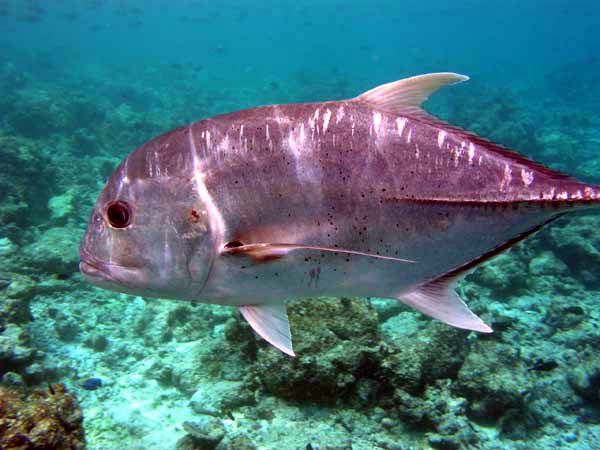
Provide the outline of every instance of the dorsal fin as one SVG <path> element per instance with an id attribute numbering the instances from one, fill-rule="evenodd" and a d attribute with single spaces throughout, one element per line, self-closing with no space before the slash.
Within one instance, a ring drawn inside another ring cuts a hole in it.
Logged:
<path id="1" fill-rule="evenodd" d="M 510 158 L 515 162 L 540 172 L 556 180 L 572 181 L 573 179 L 567 175 L 551 169 L 501 145 L 492 142 L 473 133 L 452 125 L 428 113 L 422 108 L 422 104 L 434 93 L 442 87 L 466 81 L 470 78 L 460 74 L 449 72 L 443 72 L 420 75 L 385 84 L 374 88 L 350 100 L 354 102 L 366 104 L 378 110 L 407 116 L 414 120 L 420 121 L 437 127 L 450 133 L 454 133 L 469 141 L 482 146 L 487 150 L 495 153 L 502 157 Z"/>
<path id="2" fill-rule="evenodd" d="M 462 82 L 469 79 L 467 76 L 449 72 L 443 72 L 420 75 L 385 84 L 372 89 L 354 98 L 353 101 L 366 103 L 381 110 L 398 113 L 405 113 L 410 112 L 415 113 L 421 111 L 421 106 L 429 97 L 432 94 L 442 87 Z"/>

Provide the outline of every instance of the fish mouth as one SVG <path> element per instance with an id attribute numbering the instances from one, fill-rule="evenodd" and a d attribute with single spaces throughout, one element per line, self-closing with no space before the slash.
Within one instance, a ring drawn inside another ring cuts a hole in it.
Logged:
<path id="1" fill-rule="evenodd" d="M 104 270 L 93 264 L 89 262 L 82 260 L 79 264 L 80 271 L 84 276 L 92 278 L 100 278 L 104 279 L 108 278 L 108 273 Z"/>
<path id="2" fill-rule="evenodd" d="M 130 294 L 137 294 L 136 281 L 142 276 L 137 267 L 127 267 L 112 263 L 102 262 L 90 257 L 86 252 L 80 250 L 80 256 L 79 269 L 86 281 L 95 286 L 113 291 Z"/>
<path id="3" fill-rule="evenodd" d="M 79 264 L 79 268 L 86 281 L 95 286 L 113 291 L 127 293 L 134 293 L 134 290 L 121 281 L 116 275 L 114 269 L 119 267 L 121 267 L 109 264 L 103 264 L 95 261 L 91 262 L 88 260 L 81 260 Z"/>
<path id="4" fill-rule="evenodd" d="M 97 262 L 91 262 L 88 260 L 81 260 L 79 264 L 79 269 L 82 274 L 87 281 L 97 285 L 110 283 L 114 283 L 116 281 L 107 267 L 104 265 Z"/>

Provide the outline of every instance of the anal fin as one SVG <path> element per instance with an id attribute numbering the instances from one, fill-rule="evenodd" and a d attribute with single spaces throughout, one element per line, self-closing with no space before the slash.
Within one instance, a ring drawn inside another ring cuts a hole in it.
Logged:
<path id="1" fill-rule="evenodd" d="M 491 333 L 493 330 L 468 308 L 455 291 L 456 283 L 466 274 L 463 272 L 458 274 L 454 274 L 450 276 L 443 276 L 424 285 L 408 293 L 400 295 L 398 299 L 408 305 L 429 316 L 455 327 L 465 329 L 487 333 Z"/>
<path id="2" fill-rule="evenodd" d="M 560 217 L 565 213 L 557 213 L 556 215 L 516 236 L 502 243 L 496 247 L 463 265 L 436 279 L 432 280 L 412 291 L 398 295 L 398 299 L 404 303 L 432 317 L 459 328 L 488 333 L 494 331 L 471 311 L 455 292 L 455 288 L 458 282 L 480 265 L 540 230 L 544 226 Z"/>
<path id="3" fill-rule="evenodd" d="M 283 352 L 291 356 L 295 356 L 292 346 L 292 342 L 288 318 L 286 310 L 286 306 L 283 304 L 271 304 L 249 305 L 240 306 L 240 312 L 256 333 L 272 345 Z"/>

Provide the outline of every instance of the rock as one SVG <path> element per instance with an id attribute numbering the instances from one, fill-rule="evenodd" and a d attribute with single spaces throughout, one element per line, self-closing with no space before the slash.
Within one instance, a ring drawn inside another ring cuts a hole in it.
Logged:
<path id="1" fill-rule="evenodd" d="M 441 450 L 460 450 L 461 446 L 460 442 L 454 437 L 450 436 L 446 436 L 440 435 L 436 433 L 430 433 L 428 436 L 428 441 L 430 446 L 436 449 Z"/>
<path id="2" fill-rule="evenodd" d="M 28 264 L 37 270 L 50 274 L 70 274 L 78 271 L 79 258 L 78 253 L 79 242 L 83 232 L 82 230 L 65 227 L 55 227 L 42 232 L 40 236 L 25 247 L 24 251 L 25 255 L 28 259 Z"/>
<path id="3" fill-rule="evenodd" d="M 92 348 L 95 352 L 102 352 L 106 350 L 109 344 L 109 340 L 106 336 L 98 334 L 94 334 L 89 336 L 85 339 L 84 344 L 88 347 Z"/>
<path id="4" fill-rule="evenodd" d="M 36 355 L 36 351 L 28 346 L 28 335 L 24 329 L 14 324 L 8 323 L 0 337 L 0 368 L 9 369 L 22 368 L 32 363 Z"/>
<path id="5" fill-rule="evenodd" d="M 255 402 L 253 393 L 244 389 L 243 383 L 235 381 L 224 381 L 206 382 L 201 384 L 193 396 L 190 402 L 192 409 L 199 414 L 205 414 L 213 416 L 220 416 L 230 411 L 245 405 L 249 405 Z"/>
<path id="6" fill-rule="evenodd" d="M 396 421 L 393 419 L 388 417 L 384 417 L 381 421 L 381 423 L 382 427 L 387 428 L 387 429 L 392 428 L 397 425 L 397 421 Z"/>
<path id="7" fill-rule="evenodd" d="M 3 376 L 0 372 L 1 378 L 1 386 L 7 388 L 11 388 L 16 390 L 21 391 L 25 386 L 23 379 L 20 375 L 14 372 L 8 372 L 3 374 Z M 1 360 L 1 355 L 0 358 Z"/>
<path id="8" fill-rule="evenodd" d="M 512 346 L 490 340 L 478 340 L 474 344 L 458 374 L 458 378 L 455 388 L 456 394 L 469 400 L 468 414 L 475 419 L 487 421 L 498 419 L 509 410 L 514 409 L 523 411 L 525 407 L 524 396 L 529 387 L 527 374 L 527 370 L 518 355 L 518 350 Z"/>
<path id="9" fill-rule="evenodd" d="M 463 330 L 453 328 L 439 322 L 431 321 L 416 340 L 413 336 L 400 336 L 394 339 L 389 349 L 390 355 L 384 358 L 382 362 L 382 370 L 387 378 L 391 379 L 393 385 L 412 393 L 420 392 L 424 385 L 433 384 L 437 379 L 455 378 L 464 360 L 468 350 L 467 340 L 468 332 Z"/>
<path id="10" fill-rule="evenodd" d="M 570 271 L 567 265 L 561 260 L 556 257 L 552 251 L 543 251 L 530 260 L 528 265 L 530 276 L 526 278 L 530 291 L 552 296 L 558 290 L 567 294 L 569 290 L 573 291 L 572 285 L 574 281 L 570 276 Z M 559 290 L 559 286 L 562 286 Z"/>
<path id="11" fill-rule="evenodd" d="M 221 441 L 225 435 L 225 428 L 220 420 L 211 417 L 203 420 L 191 422 L 184 422 L 183 425 L 184 430 L 190 435 L 197 445 L 206 450 L 213 450 Z"/>
<path id="12" fill-rule="evenodd" d="M 36 283 L 30 276 L 7 272 L 0 275 L 0 325 L 8 322 L 23 325 L 29 323 L 32 319 L 29 303 L 35 294 L 36 290 Z"/>
<path id="13" fill-rule="evenodd" d="M 567 381 L 574 391 L 581 397 L 590 402 L 598 402 L 600 399 L 600 363 L 596 363 L 596 367 L 577 367 L 569 371 L 567 377 Z"/>
<path id="14" fill-rule="evenodd" d="M 504 253 L 497 256 L 493 259 L 479 268 L 474 273 L 469 276 L 469 281 L 490 289 L 490 293 L 497 298 L 504 298 L 513 296 L 526 289 L 526 278 L 522 274 L 526 272 L 527 268 L 524 262 L 515 256 L 514 251 L 509 253 Z"/>
<path id="15" fill-rule="evenodd" d="M 35 293 L 36 285 L 35 281 L 31 277 L 21 274 L 11 273 L 9 274 L 3 274 L 2 278 L 7 280 L 9 283 L 6 289 L 6 296 L 13 299 L 23 299 L 28 300 L 32 298 Z"/>
<path id="16" fill-rule="evenodd" d="M 216 450 L 256 450 L 257 448 L 250 438 L 246 434 L 240 433 L 230 437 L 224 439 L 219 445 Z"/>
<path id="17" fill-rule="evenodd" d="M 51 214 L 50 220 L 56 225 L 65 224 L 69 218 L 73 218 L 75 216 L 74 212 L 75 196 L 73 191 L 69 190 L 63 194 L 52 197 L 48 200 L 48 208 Z"/>
<path id="18" fill-rule="evenodd" d="M 58 335 L 60 339 L 67 342 L 72 341 L 77 337 L 81 330 L 79 325 L 74 318 L 63 313 L 59 312 L 55 319 L 54 328 Z"/>
<path id="19" fill-rule="evenodd" d="M 600 243 L 597 239 L 597 231 L 598 225 L 597 218 L 593 216 L 582 216 L 564 220 L 563 226 L 554 226 L 549 228 L 546 234 L 545 244 L 553 250 L 554 254 L 559 256 L 569 269 L 572 274 L 589 289 L 596 290 L 600 288 Z"/>
<path id="20" fill-rule="evenodd" d="M 1 239 L 0 237 L 0 257 L 5 257 L 13 255 L 18 249 L 18 245 L 17 247 L 10 239 L 6 237 L 2 237 Z"/>

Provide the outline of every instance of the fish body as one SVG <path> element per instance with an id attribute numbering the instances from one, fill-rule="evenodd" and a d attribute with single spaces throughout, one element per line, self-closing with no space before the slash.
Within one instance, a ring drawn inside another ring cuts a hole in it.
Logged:
<path id="1" fill-rule="evenodd" d="M 398 299 L 427 314 L 455 326 L 485 332 L 492 331 L 454 294 L 454 284 L 473 268 L 571 210 L 594 206 L 599 202 L 600 187 L 582 183 L 427 115 L 419 106 L 437 88 L 466 79 L 458 74 L 429 74 L 381 86 L 350 100 L 260 107 L 209 118 L 172 131 L 149 142 L 132 153 L 113 174 L 99 198 L 81 246 L 81 270 L 91 282 L 110 289 L 145 295 L 237 306 L 258 333 L 281 350 L 293 354 L 284 300 L 323 296 L 372 296 Z"/>
<path id="2" fill-rule="evenodd" d="M 87 378 L 82 385 L 82 388 L 86 390 L 96 390 L 102 387 L 102 380 L 99 378 Z"/>

